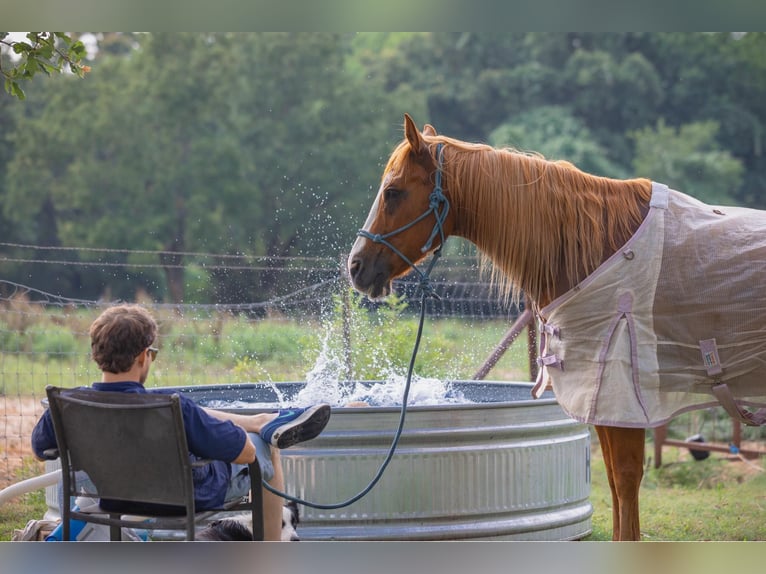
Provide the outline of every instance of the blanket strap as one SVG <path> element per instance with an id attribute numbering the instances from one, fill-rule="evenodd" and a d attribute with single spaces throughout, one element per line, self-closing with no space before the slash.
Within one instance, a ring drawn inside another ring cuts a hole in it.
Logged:
<path id="1" fill-rule="evenodd" d="M 730 416 L 735 419 L 749 426 L 763 426 L 766 422 L 766 409 L 761 409 L 755 412 L 747 411 L 738 404 L 730 389 L 726 383 L 718 383 L 711 388 L 711 392 Z M 700 340 L 700 348 L 703 362 L 707 372 L 708 376 L 716 378 L 722 374 L 723 370 L 719 356 L 716 339 Z"/>
<path id="2" fill-rule="evenodd" d="M 763 426 L 766 422 L 766 409 L 760 409 L 754 413 L 746 410 L 739 405 L 734 398 L 727 384 L 721 383 L 710 388 L 713 394 L 731 417 L 749 426 Z"/>
<path id="3" fill-rule="evenodd" d="M 545 374 L 546 369 L 542 367 L 554 367 L 563 370 L 563 361 L 557 354 L 548 354 L 547 349 L 547 343 L 548 337 L 560 338 L 560 329 L 543 321 L 540 327 L 540 349 L 539 356 L 536 360 L 538 368 L 537 378 L 531 392 L 534 399 L 539 399 L 545 391 L 549 390 L 550 386 Z"/>

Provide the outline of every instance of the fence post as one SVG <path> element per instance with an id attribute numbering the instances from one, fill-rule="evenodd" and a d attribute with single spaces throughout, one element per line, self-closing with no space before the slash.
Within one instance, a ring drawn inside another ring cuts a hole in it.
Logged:
<path id="1" fill-rule="evenodd" d="M 346 380 L 353 380 L 354 375 L 352 367 L 351 352 L 350 304 L 349 289 L 349 278 L 346 262 L 349 255 L 342 253 L 340 255 L 339 288 L 341 297 L 342 329 L 342 337 Z"/>
<path id="2" fill-rule="evenodd" d="M 483 364 L 472 377 L 473 380 L 483 380 L 489 372 L 492 369 L 525 327 L 530 326 L 534 321 L 530 310 L 526 310 L 519 315 L 514 323 L 503 338 Z"/>
<path id="3" fill-rule="evenodd" d="M 528 325 L 527 336 L 527 342 L 529 362 L 530 381 L 536 381 L 538 372 L 537 357 L 537 321 L 533 316 Z"/>
<path id="4" fill-rule="evenodd" d="M 668 425 L 666 424 L 653 429 L 654 441 L 654 468 L 659 469 L 662 464 L 662 448 L 667 439 L 668 429 Z"/>

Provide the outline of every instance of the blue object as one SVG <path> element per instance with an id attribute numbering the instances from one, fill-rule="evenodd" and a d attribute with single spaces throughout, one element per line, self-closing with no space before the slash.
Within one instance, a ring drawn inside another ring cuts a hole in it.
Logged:
<path id="1" fill-rule="evenodd" d="M 262 427 L 259 434 L 268 444 L 283 449 L 314 438 L 323 430 L 330 418 L 331 410 L 329 404 L 321 404 L 306 408 L 293 408 L 280 410 L 277 417 Z"/>
<path id="2" fill-rule="evenodd" d="M 81 520 L 70 519 L 70 539 L 77 542 L 92 541 L 110 541 L 110 536 L 109 526 L 86 522 Z M 59 542 L 63 541 L 63 521 L 45 538 L 45 542 Z M 145 530 L 136 530 L 130 529 L 129 538 L 136 540 L 148 541 L 148 532 Z M 74 505 L 73 510 L 79 510 L 79 506 Z"/>
<path id="3" fill-rule="evenodd" d="M 72 540 L 79 541 L 83 535 L 87 539 L 90 532 L 83 532 L 84 529 L 87 523 L 85 521 L 72 519 L 70 522 L 70 536 Z M 46 542 L 52 541 L 57 542 L 63 541 L 63 523 L 59 523 L 56 527 L 45 539 Z M 88 525 L 91 527 L 99 526 L 94 524 Z"/>

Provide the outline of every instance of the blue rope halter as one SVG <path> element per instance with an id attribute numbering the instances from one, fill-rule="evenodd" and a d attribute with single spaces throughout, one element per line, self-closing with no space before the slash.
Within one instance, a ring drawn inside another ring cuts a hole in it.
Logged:
<path id="1" fill-rule="evenodd" d="M 425 212 L 410 222 L 394 230 L 384 234 L 373 234 L 364 229 L 359 230 L 357 234 L 374 242 L 385 245 L 401 258 L 411 268 L 419 275 L 419 289 L 431 297 L 439 298 L 434 292 L 429 280 L 430 274 L 440 256 L 445 240 L 445 236 L 443 226 L 450 208 L 449 202 L 442 189 L 443 144 L 439 143 L 436 150 L 437 162 L 437 169 L 435 173 L 435 185 L 429 196 L 429 207 Z M 391 243 L 388 239 L 412 227 L 432 214 L 435 218 L 434 226 L 428 239 L 421 249 L 421 253 L 426 253 L 431 249 L 433 242 L 437 235 L 440 237 L 440 245 L 434 252 L 431 262 L 425 272 L 418 268 L 415 263 Z"/>

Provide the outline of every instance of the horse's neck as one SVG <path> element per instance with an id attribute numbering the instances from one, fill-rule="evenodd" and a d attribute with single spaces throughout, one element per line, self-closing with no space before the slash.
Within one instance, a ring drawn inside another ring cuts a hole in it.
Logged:
<path id="1" fill-rule="evenodd" d="M 577 234 L 589 233 L 581 229 L 582 223 L 571 216 L 565 217 L 562 210 L 549 210 L 544 224 L 529 216 L 529 209 L 524 213 L 508 209 L 501 194 L 515 193 L 540 194 L 537 200 L 541 203 L 554 201 L 553 196 L 534 183 L 524 184 L 521 191 L 498 187 L 492 194 L 460 186 L 462 182 L 452 182 L 457 198 L 454 233 L 471 241 L 504 273 L 517 288 L 523 290 L 525 297 L 541 307 L 573 288 L 628 240 L 638 227 L 648 211 L 651 183 L 647 180 L 607 180 L 578 172 L 578 183 L 587 185 L 591 178 L 604 193 L 621 194 L 632 215 L 628 224 L 623 221 L 619 226 L 614 223 L 617 218 L 624 220 L 623 214 L 610 213 L 610 207 L 599 208 L 601 229 L 612 230 L 611 237 L 604 236 L 596 261 L 587 261 L 580 252 L 576 257 L 568 256 L 578 243 L 588 244 L 588 238 Z M 571 195 L 579 192 L 578 185 L 574 184 L 568 188 Z M 507 213 L 504 220 L 497 219 L 498 213 Z M 560 238 L 566 236 L 566 231 L 571 231 L 565 243 Z M 541 273 L 547 275 L 544 281 L 538 280 Z M 528 279 L 538 273 L 537 281 Z M 482 228 L 488 221 L 491 229 Z M 554 164 L 552 169 L 565 169 Z M 535 289 L 533 285 L 544 285 Z M 574 260 L 574 271 L 571 264 Z"/>
<path id="2" fill-rule="evenodd" d="M 563 262 L 563 260 L 556 273 L 556 280 L 550 293 L 537 295 L 535 303 L 539 308 L 543 308 L 551 302 L 569 291 L 585 279 L 592 270 L 587 270 L 581 263 L 578 267 L 575 278 L 568 278 Z M 602 255 L 598 263 L 599 266 L 612 256 L 616 251 L 630 239 L 640 224 L 638 221 L 628 232 L 624 232 L 616 236 L 614 242 L 604 241 Z M 639 201 L 639 207 L 641 215 L 641 222 L 646 216 L 649 209 L 648 203 Z M 613 244 L 618 245 L 618 249 L 612 247 Z"/>

